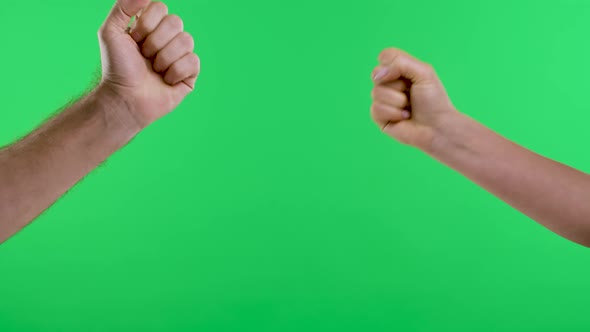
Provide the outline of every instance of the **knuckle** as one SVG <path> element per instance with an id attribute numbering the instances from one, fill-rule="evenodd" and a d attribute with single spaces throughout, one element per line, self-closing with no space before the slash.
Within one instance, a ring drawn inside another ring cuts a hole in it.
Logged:
<path id="1" fill-rule="evenodd" d="M 193 38 L 191 34 L 187 32 L 182 32 L 180 36 L 181 43 L 184 45 L 187 45 L 190 50 L 194 49 L 195 43 Z"/>
<path id="2" fill-rule="evenodd" d="M 167 74 L 168 77 L 172 78 L 180 76 L 182 74 L 182 70 L 181 66 L 177 63 L 170 68 Z"/>
<path id="3" fill-rule="evenodd" d="M 379 87 L 374 87 L 371 92 L 371 96 L 373 100 L 379 99 L 377 98 L 380 96 L 380 92 L 381 88 Z"/>
<path id="4" fill-rule="evenodd" d="M 382 113 L 382 108 L 378 105 L 381 105 L 377 103 L 373 103 L 371 106 L 370 111 L 370 115 L 372 119 L 376 122 L 377 122 L 381 121 L 384 117 Z"/>
<path id="5" fill-rule="evenodd" d="M 394 52 L 394 49 L 392 48 L 387 48 L 383 50 L 382 50 L 379 55 L 380 58 L 390 55 Z"/>
<path id="6" fill-rule="evenodd" d="M 399 50 L 395 48 L 386 48 L 380 53 L 378 58 L 380 62 L 384 62 L 392 59 L 396 57 L 396 56 L 399 52 Z"/>
<path id="7" fill-rule="evenodd" d="M 189 56 L 189 60 L 191 64 L 195 65 L 199 65 L 200 63 L 200 59 L 198 55 L 194 53 L 191 53 Z"/>
<path id="8" fill-rule="evenodd" d="M 200 59 L 197 54 L 193 53 L 192 53 L 187 56 L 186 62 L 184 63 L 185 67 L 184 68 L 188 71 L 192 73 L 195 69 L 200 70 Z"/>
<path id="9" fill-rule="evenodd" d="M 376 119 L 376 115 L 375 104 L 373 104 L 375 103 L 371 104 L 370 110 L 370 114 L 371 118 L 375 120 Z"/>
<path id="10" fill-rule="evenodd" d="M 376 116 L 381 112 L 382 108 L 380 103 L 378 102 L 373 102 L 371 107 L 371 111 L 374 116 Z"/>
<path id="11" fill-rule="evenodd" d="M 168 6 L 162 2 L 152 2 L 153 10 L 159 13 L 163 13 L 167 14 L 168 12 Z"/>
<path id="12" fill-rule="evenodd" d="M 386 103 L 394 102 L 397 100 L 395 92 L 390 89 L 390 88 L 379 86 L 374 89 L 374 95 L 373 99 L 378 102 L 382 102 L 388 104 Z"/>
<path id="13" fill-rule="evenodd" d="M 435 69 L 433 65 L 429 63 L 423 63 L 422 67 L 421 71 L 422 70 L 423 75 L 429 78 L 433 77 L 435 74 Z"/>
<path id="14" fill-rule="evenodd" d="M 184 29 L 184 23 L 182 19 L 177 15 L 168 15 L 166 19 L 168 23 L 172 27 L 175 29 L 182 30 Z"/>
<path id="15" fill-rule="evenodd" d="M 193 67 L 197 74 L 200 73 L 201 67 L 201 61 L 198 55 L 194 54 L 194 62 Z"/>
<path id="16" fill-rule="evenodd" d="M 178 35 L 177 39 L 178 37 L 178 43 L 180 43 L 180 48 L 181 46 L 183 50 L 186 50 L 192 52 L 195 48 L 195 41 L 189 32 L 181 32 L 179 37 Z"/>

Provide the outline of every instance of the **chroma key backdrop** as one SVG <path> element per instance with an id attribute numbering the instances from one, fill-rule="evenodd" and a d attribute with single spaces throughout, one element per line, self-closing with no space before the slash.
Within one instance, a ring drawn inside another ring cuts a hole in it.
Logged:
<path id="1" fill-rule="evenodd" d="M 586 171 L 590 170 L 589 140 L 590 2 L 583 0 L 545 1 L 442 1 L 436 0 L 288 1 L 169 0 L 170 11 L 184 18 L 186 30 L 194 34 L 203 69 L 196 90 L 177 110 L 151 126 L 68 193 L 34 223 L 0 247 L 0 332 L 158 331 L 372 331 L 466 331 L 589 331 L 590 255 L 587 249 L 554 235 L 457 174 L 422 153 L 388 139 L 369 119 L 371 72 L 383 47 L 399 47 L 434 65 L 457 107 L 500 133 L 540 153 Z M 4 146 L 23 136 L 89 87 L 100 63 L 96 32 L 115 0 L 9 1 L 1 5 L 2 51 L 0 142 Z"/>

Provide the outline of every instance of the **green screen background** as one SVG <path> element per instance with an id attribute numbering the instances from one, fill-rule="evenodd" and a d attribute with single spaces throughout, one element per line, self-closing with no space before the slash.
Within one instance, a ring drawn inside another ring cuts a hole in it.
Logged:
<path id="1" fill-rule="evenodd" d="M 558 331 L 585 331 L 589 330 L 590 261 L 588 251 L 545 230 L 467 180 L 418 151 L 400 145 L 382 134 L 369 118 L 371 75 L 379 50 L 392 45 L 402 48 L 435 65 L 457 107 L 495 130 L 532 149 L 583 170 L 590 170 L 587 92 L 590 73 L 590 1 L 383 1 L 271 1 L 169 0 L 171 12 L 180 14 L 195 37 L 203 68 L 197 90 L 177 110 L 148 129 L 75 188 L 28 228 L 0 247 L 0 331 Z M 5 145 L 29 131 L 87 87 L 100 61 L 95 33 L 113 3 L 109 1 L 13 1 L 1 4 L 0 24 L 3 29 L 0 140 Z"/>

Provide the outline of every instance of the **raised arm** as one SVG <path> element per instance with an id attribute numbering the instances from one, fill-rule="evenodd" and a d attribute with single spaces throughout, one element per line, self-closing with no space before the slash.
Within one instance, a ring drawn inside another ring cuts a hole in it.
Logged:
<path id="1" fill-rule="evenodd" d="M 464 175 L 493 194 L 554 232 L 582 245 L 590 246 L 590 175 L 584 173 L 534 153 L 500 136 L 474 120 L 456 110 L 432 67 L 397 49 L 389 49 L 382 52 L 379 57 L 380 65 L 372 72 L 375 83 L 373 94 L 372 117 L 385 133 L 401 142 L 418 148 Z"/>
<path id="2" fill-rule="evenodd" d="M 152 122 L 171 111 L 193 90 L 199 70 L 199 59 L 193 52 L 194 43 L 192 37 L 183 31 L 183 21 L 177 16 L 169 15 L 166 6 L 161 3 L 151 3 L 147 0 L 118 0 L 99 32 L 103 70 L 102 81 L 92 92 L 17 143 L 0 150 L 0 243 L 23 228 L 88 173 L 129 141 L 140 131 Z M 131 31 L 127 28 L 131 17 L 142 12 Z"/>

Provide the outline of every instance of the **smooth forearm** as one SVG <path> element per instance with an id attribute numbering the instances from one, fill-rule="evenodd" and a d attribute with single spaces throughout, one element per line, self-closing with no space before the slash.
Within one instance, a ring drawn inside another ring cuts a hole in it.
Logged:
<path id="1" fill-rule="evenodd" d="M 543 225 L 561 235 L 584 245 L 590 246 L 590 176 L 567 166 L 536 154 L 505 139 L 474 120 L 460 113 L 456 113 L 449 117 L 437 132 L 431 146 L 426 152 L 443 163 L 455 169 L 503 200 Z"/>
<path id="2" fill-rule="evenodd" d="M 69 108 L 49 121 L 27 137 L 0 152 L 0 237 L 0 243 L 25 226 L 53 203 L 70 188 L 114 152 L 126 144 L 139 130 L 124 103 L 99 87 Z"/>

